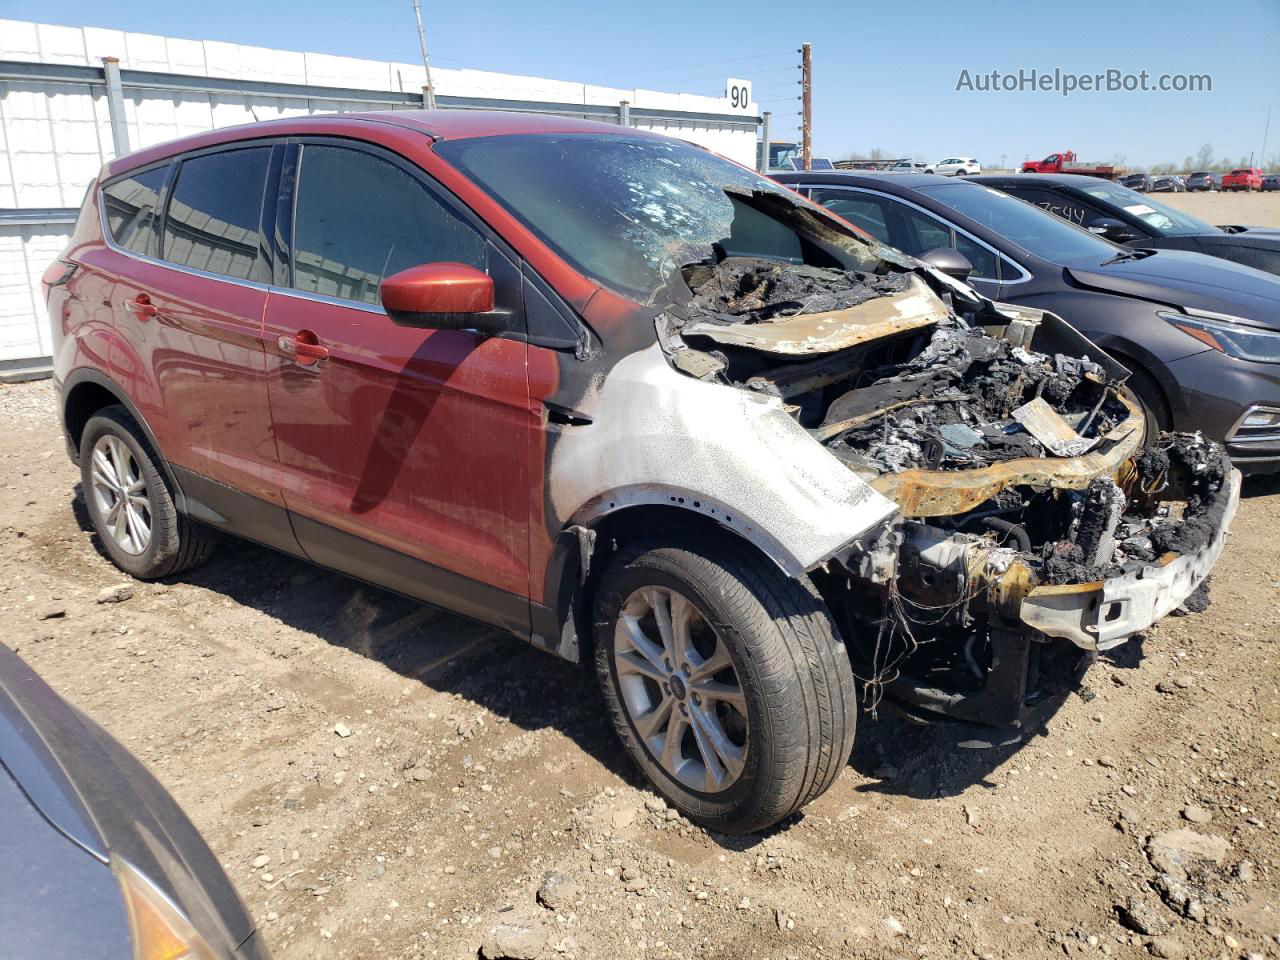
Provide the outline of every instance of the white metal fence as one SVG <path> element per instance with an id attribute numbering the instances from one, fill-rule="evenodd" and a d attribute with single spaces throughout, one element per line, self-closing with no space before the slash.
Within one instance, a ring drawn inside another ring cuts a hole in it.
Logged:
<path id="1" fill-rule="evenodd" d="M 0 19 L 0 372 L 45 366 L 51 349 L 40 289 L 41 274 L 66 243 L 86 188 L 103 163 L 120 152 L 219 127 L 309 113 L 422 108 L 423 66 L 166 37 L 87 27 L 74 28 Z M 433 69 L 438 104 L 441 108 L 518 110 L 598 119 L 658 131 L 696 142 L 749 166 L 755 163 L 758 119 L 754 103 L 733 107 L 728 98 L 612 88 L 482 71 Z"/>

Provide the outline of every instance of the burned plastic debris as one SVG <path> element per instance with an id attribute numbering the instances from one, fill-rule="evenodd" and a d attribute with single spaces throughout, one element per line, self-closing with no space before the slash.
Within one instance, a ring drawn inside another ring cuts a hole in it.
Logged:
<path id="1" fill-rule="evenodd" d="M 1054 460 L 1081 457 L 1098 447 L 1121 423 L 1132 422 L 1133 410 L 1120 399 L 1115 363 L 1035 349 L 1035 321 L 1020 334 L 1007 314 L 993 308 L 956 312 L 961 305 L 928 293 L 918 302 L 938 306 L 925 326 L 907 328 L 803 361 L 781 356 L 786 329 L 803 326 L 813 317 L 837 315 L 839 327 L 883 308 L 920 281 L 917 275 L 893 271 L 877 274 L 744 257 L 731 257 L 684 267 L 682 274 L 690 289 L 679 328 L 691 355 L 713 359 L 704 368 L 728 383 L 780 396 L 792 416 L 847 466 L 876 482 L 909 471 L 973 472 L 1020 458 L 1044 464 L 1018 468 L 1019 479 L 972 508 L 905 514 L 929 517 L 932 528 L 988 551 L 985 563 L 1022 563 L 1032 583 L 1063 584 L 1097 582 L 1156 562 L 1169 551 L 1192 552 L 1210 540 L 1221 519 L 1204 515 L 1224 480 L 1226 468 L 1221 449 L 1197 436 L 1167 435 L 1132 459 L 1080 483 L 1056 484 Z M 725 336 L 726 328 L 777 328 L 756 341 Z M 926 591 L 898 603 L 949 601 Z M 1185 509 L 1172 510 L 1170 501 L 1186 501 Z M 703 340 L 715 341 L 714 348 L 702 353 Z M 956 610 L 968 617 L 968 601 Z"/>
<path id="2" fill-rule="evenodd" d="M 879 297 L 903 291 L 907 285 L 907 275 L 902 273 L 878 274 L 791 264 L 773 260 L 731 256 L 715 264 L 699 264 L 686 268 L 685 279 L 692 293 L 691 312 L 712 314 L 729 321 L 761 322 L 776 318 L 846 309 Z"/>
<path id="3" fill-rule="evenodd" d="M 1149 535 L 1153 551 L 1158 555 L 1170 552 L 1183 553 L 1194 552 L 1209 543 L 1221 525 L 1217 493 L 1223 486 L 1230 468 L 1222 447 L 1197 433 L 1164 435 L 1159 442 L 1146 449 L 1137 464 L 1138 481 L 1137 489 L 1147 503 L 1156 500 L 1183 500 L 1186 504 L 1177 521 L 1156 526 Z"/>
<path id="4" fill-rule="evenodd" d="M 880 267 L 875 273 L 722 255 L 679 271 L 687 288 L 656 316 L 660 344 L 673 365 L 690 376 L 776 397 L 794 421 L 876 491 L 895 500 L 901 512 L 809 574 L 843 628 L 870 709 L 890 684 L 899 702 L 964 719 L 1014 723 L 1022 710 L 1069 686 L 1096 650 L 1075 638 L 1042 630 L 1023 614 L 1043 587 L 1066 605 L 1103 593 L 1100 582 L 1165 564 L 1209 544 L 1223 527 L 1229 467 L 1220 447 L 1194 435 L 1165 435 L 1142 450 L 1140 413 L 1121 394 L 1125 368 L 1094 348 L 1078 331 L 1048 313 L 992 303 L 929 273 Z M 1003 720 L 990 712 L 996 699 L 1009 709 Z M 1201 591 L 1187 601 L 1199 607 L 1206 599 Z"/>
<path id="5" fill-rule="evenodd" d="M 1075 456 L 1086 452 L 1129 412 L 1116 398 L 1102 367 L 1086 359 L 1032 352 L 958 321 L 938 326 L 926 348 L 907 361 L 863 374 L 866 383 L 837 398 L 829 408 L 820 432 L 841 459 L 876 470 L 895 472 L 911 468 L 962 470 L 1020 457 Z"/>
<path id="6" fill-rule="evenodd" d="M 1040 582 L 1050 584 L 1091 583 L 1122 575 L 1159 561 L 1166 553 L 1190 554 L 1209 544 L 1223 519 L 1215 514 L 1218 493 L 1226 479 L 1227 463 L 1220 447 L 1197 434 L 1165 434 L 1135 457 L 1132 469 L 1122 473 L 1118 483 L 1108 477 L 1097 478 L 1083 491 L 1054 491 L 1013 514 L 1023 524 L 1038 556 L 1032 566 Z M 1006 504 L 1016 494 L 1006 490 Z M 1050 502 L 1058 504 L 1056 510 L 1045 509 Z"/>

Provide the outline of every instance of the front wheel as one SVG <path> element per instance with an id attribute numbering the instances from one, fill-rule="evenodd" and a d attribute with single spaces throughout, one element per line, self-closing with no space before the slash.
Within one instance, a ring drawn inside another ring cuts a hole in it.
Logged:
<path id="1" fill-rule="evenodd" d="M 825 604 L 810 584 L 788 577 L 764 558 L 708 541 L 676 545 L 638 544 L 618 555 L 600 580 L 596 607 L 595 664 L 608 712 L 626 750 L 659 792 L 692 821 L 724 833 L 748 833 L 776 824 L 827 790 L 845 766 L 852 748 L 856 706 L 851 666 Z"/>
<path id="2" fill-rule="evenodd" d="M 1163 391 L 1153 377 L 1141 369 L 1130 366 L 1131 375 L 1121 388 L 1126 397 L 1140 408 L 1144 418 L 1144 426 L 1143 446 L 1148 445 L 1156 440 L 1161 432 L 1171 429 L 1171 418 Z"/>

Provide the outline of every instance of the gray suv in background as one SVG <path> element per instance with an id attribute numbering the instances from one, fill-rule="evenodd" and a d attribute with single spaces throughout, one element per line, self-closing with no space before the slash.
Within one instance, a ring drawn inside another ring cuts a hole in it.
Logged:
<path id="1" fill-rule="evenodd" d="M 986 175 L 967 179 L 994 188 L 1031 203 L 1117 243 L 1133 247 L 1184 250 L 1214 256 L 1280 275 L 1280 231 L 1275 228 L 1209 224 L 1156 198 L 1098 178 L 1076 175 L 1014 176 Z"/>
<path id="2" fill-rule="evenodd" d="M 973 182 L 927 175 L 867 175 L 839 172 L 778 174 L 775 178 L 893 247 L 929 261 L 939 250 L 954 254 L 942 266 L 994 300 L 1044 310 L 1061 316 L 1132 371 L 1128 385 L 1141 403 L 1151 427 L 1202 432 L 1225 443 L 1233 463 L 1247 474 L 1280 471 L 1280 278 L 1227 260 L 1179 250 L 1136 249 L 1118 245 L 999 190 Z M 955 264 L 954 253 L 963 254 L 964 264 Z"/>

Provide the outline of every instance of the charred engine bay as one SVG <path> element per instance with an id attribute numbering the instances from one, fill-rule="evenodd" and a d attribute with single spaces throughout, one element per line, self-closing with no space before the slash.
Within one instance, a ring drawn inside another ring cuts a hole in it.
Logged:
<path id="1" fill-rule="evenodd" d="M 1142 568 L 1170 552 L 1191 552 L 1210 542 L 1220 523 L 1210 510 L 1229 468 L 1219 447 L 1198 436 L 1165 435 L 1144 451 L 1083 483 L 1057 482 L 1055 463 L 1083 456 L 1139 429 L 1117 388 L 1124 369 L 1058 348 L 1064 341 L 1040 327 L 1050 319 L 1028 311 L 1007 312 L 907 270 L 872 274 L 736 256 L 684 268 L 692 299 L 662 333 L 671 362 L 688 374 L 779 397 L 794 419 L 869 484 L 909 471 L 974 472 L 1011 460 L 1036 463 L 984 502 L 947 515 L 905 516 L 872 550 L 881 556 L 830 578 L 823 572 L 814 577 L 853 637 L 872 638 L 854 643 L 869 684 L 910 672 L 948 688 L 982 685 L 999 636 L 1028 636 L 1017 617 L 1018 598 L 1038 584 L 1090 584 Z M 1013 570 L 1021 586 L 1009 592 L 1001 582 Z M 910 305 L 925 320 L 912 322 L 904 305 Z M 785 331 L 803 328 L 804 341 Z M 897 315 L 883 306 L 902 302 Z M 846 334 L 860 323 L 863 336 Z"/>
<path id="2" fill-rule="evenodd" d="M 692 317 L 709 321 L 685 326 L 686 342 L 725 340 L 709 349 L 722 380 L 782 398 L 796 419 L 855 471 L 868 476 L 914 468 L 964 470 L 1019 457 L 1075 456 L 1085 452 L 1127 415 L 1102 367 L 1084 358 L 1041 354 L 1025 348 L 1035 330 L 1018 324 L 1014 340 L 1005 335 L 1008 317 L 961 318 L 953 303 L 920 326 L 885 322 L 887 338 L 872 327 L 863 341 L 802 364 L 769 352 L 768 334 L 759 331 L 760 347 L 748 348 L 716 333 L 715 322 L 740 331 L 744 325 L 785 329 L 788 321 L 814 315 L 829 317 L 835 326 L 864 303 L 907 292 L 912 273 L 873 274 L 745 258 L 728 258 L 714 265 L 700 264 L 685 269 L 692 296 L 688 309 Z M 978 324 L 993 320 L 1003 325 L 997 334 Z"/>
<path id="3" fill-rule="evenodd" d="M 691 294 L 679 332 L 684 346 L 707 357 L 704 376 L 745 389 L 779 396 L 795 419 L 853 471 L 868 480 L 909 470 L 968 471 L 1015 459 L 1051 460 L 1085 455 L 1131 415 L 1106 367 L 1085 357 L 1037 351 L 1038 316 L 1009 316 L 987 302 L 958 300 L 948 290 L 926 294 L 943 308 L 903 331 L 901 321 L 865 327 L 866 336 L 845 347 L 841 332 L 877 301 L 905 295 L 918 276 L 911 271 L 863 272 L 744 257 L 687 266 L 683 273 Z M 1005 487 L 989 501 L 963 513 L 929 518 L 933 527 L 959 531 L 1019 550 L 1041 582 L 1060 583 L 1099 580 L 1169 551 L 1197 549 L 1212 531 L 1195 521 L 1196 503 L 1208 501 L 1225 476 L 1220 449 L 1198 438 L 1165 438 L 1112 476 L 1097 477 L 1083 490 L 1055 486 L 1051 461 L 1040 471 L 1045 482 Z M 797 359 L 793 340 L 767 333 L 816 316 L 831 319 L 825 337 L 838 348 Z M 1186 518 L 1173 522 L 1160 500 L 1190 500 Z M 760 330 L 752 347 L 721 330 Z M 787 353 L 772 353 L 770 344 L 788 344 Z"/>
<path id="4" fill-rule="evenodd" d="M 715 264 L 696 264 L 686 269 L 685 278 L 693 294 L 691 312 L 709 313 L 732 322 L 746 318 L 752 322 L 848 308 L 884 295 L 904 291 L 908 276 L 900 272 L 878 274 L 793 264 L 772 260 L 732 256 Z"/>

